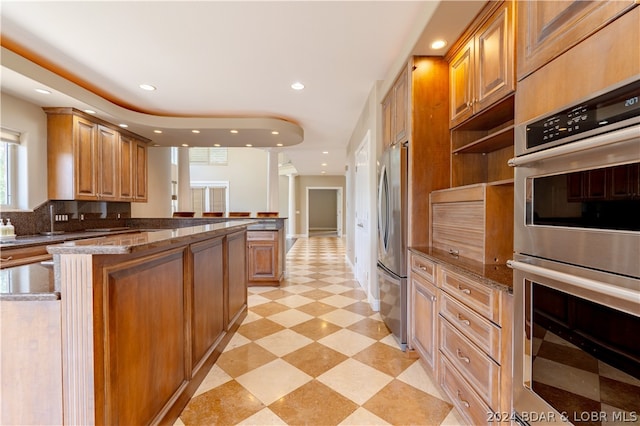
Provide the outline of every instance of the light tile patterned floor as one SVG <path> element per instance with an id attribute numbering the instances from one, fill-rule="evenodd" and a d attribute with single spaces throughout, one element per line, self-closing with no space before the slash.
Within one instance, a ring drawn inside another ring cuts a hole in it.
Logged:
<path id="1" fill-rule="evenodd" d="M 188 425 L 300 425 L 461 425 L 462 421 L 426 373 L 415 356 L 402 352 L 377 313 L 372 310 L 345 260 L 344 240 L 339 238 L 315 237 L 298 239 L 287 255 L 287 277 L 280 287 L 249 287 L 249 313 L 176 423 Z"/>

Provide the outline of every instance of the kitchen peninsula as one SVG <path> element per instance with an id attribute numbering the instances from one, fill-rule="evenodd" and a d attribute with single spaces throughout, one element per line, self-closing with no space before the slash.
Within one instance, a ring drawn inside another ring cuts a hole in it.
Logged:
<path id="1" fill-rule="evenodd" d="M 49 324 L 59 324 L 59 342 L 48 340 L 52 347 L 38 353 L 52 355 L 46 373 L 28 373 L 29 366 L 22 360 L 3 357 L 3 361 L 24 369 L 24 377 L 32 379 L 30 393 L 39 388 L 39 376 L 62 377 L 62 385 L 55 394 L 47 393 L 46 401 L 30 400 L 50 407 L 62 424 L 130 424 L 173 423 L 243 319 L 247 309 L 246 244 L 247 227 L 257 223 L 250 220 L 236 220 L 173 229 L 124 233 L 70 241 L 46 247 L 53 256 L 54 304 L 48 312 L 59 319 Z M 23 423 L 31 410 L 47 416 L 41 407 L 24 407 L 3 381 L 2 395 L 14 404 L 15 423 Z M 28 305 L 39 301 L 24 300 L 1 302 Z M 50 417 L 42 417 L 40 421 L 57 422 Z"/>

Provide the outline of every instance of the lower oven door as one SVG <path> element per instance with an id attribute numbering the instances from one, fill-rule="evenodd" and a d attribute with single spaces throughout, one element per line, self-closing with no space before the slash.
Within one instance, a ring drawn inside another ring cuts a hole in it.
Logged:
<path id="1" fill-rule="evenodd" d="M 524 256 L 516 256 L 515 260 L 507 262 L 514 270 L 514 286 L 515 308 L 513 405 L 517 415 L 528 424 L 559 423 L 576 424 L 612 422 L 640 422 L 640 295 L 640 280 L 628 278 Z"/>

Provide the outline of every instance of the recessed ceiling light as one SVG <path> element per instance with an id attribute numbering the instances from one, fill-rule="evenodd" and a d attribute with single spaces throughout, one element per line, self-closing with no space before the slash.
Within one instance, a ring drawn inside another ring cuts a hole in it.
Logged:
<path id="1" fill-rule="evenodd" d="M 271 134 L 276 135 L 280 134 L 279 133 L 279 131 L 272 131 Z"/>
<path id="2" fill-rule="evenodd" d="M 238 130 L 237 130 L 233 129 L 235 130 L 230 130 L 230 133 L 235 134 L 239 133 L 238 132 Z"/>
<path id="3" fill-rule="evenodd" d="M 321 153 L 325 154 L 329 154 L 329 152 L 328 151 L 324 151 Z"/>
<path id="4" fill-rule="evenodd" d="M 51 91 L 45 89 L 39 88 L 35 89 L 36 92 L 43 94 L 51 94 Z"/>
<path id="5" fill-rule="evenodd" d="M 447 42 L 444 40 L 436 40 L 431 44 L 431 48 L 436 49 L 441 49 L 447 45 Z"/>
<path id="6" fill-rule="evenodd" d="M 217 143 L 216 144 L 215 142 L 214 147 L 220 147 L 221 145 Z"/>
<path id="7" fill-rule="evenodd" d="M 126 124 L 122 123 L 118 125 L 120 126 L 119 127 L 123 128 L 127 128 L 130 127 Z"/>
<path id="8" fill-rule="evenodd" d="M 155 147 L 159 147 L 161 145 L 157 143 L 155 143 L 151 146 Z"/>
<path id="9" fill-rule="evenodd" d="M 292 84 L 291 83 L 291 88 L 295 90 L 300 90 L 304 89 L 305 85 L 300 82 L 296 82 Z"/>
<path id="10" fill-rule="evenodd" d="M 154 133 L 158 134 L 162 134 L 163 133 L 162 130 L 154 130 Z"/>
<path id="11" fill-rule="evenodd" d="M 327 163 L 322 163 L 321 166 L 327 166 Z"/>
<path id="12" fill-rule="evenodd" d="M 152 85 L 148 84 L 140 84 L 139 87 L 144 90 L 149 91 L 155 91 L 156 89 L 156 87 Z"/>
<path id="13" fill-rule="evenodd" d="M 326 171 L 321 171 L 321 174 L 326 174 Z"/>
<path id="14" fill-rule="evenodd" d="M 193 132 L 191 133 L 198 134 L 200 133 L 200 131 L 195 129 L 191 131 Z"/>
<path id="15" fill-rule="evenodd" d="M 251 147 L 254 145 L 250 144 L 246 144 L 246 147 Z"/>
<path id="16" fill-rule="evenodd" d="M 90 114 L 96 114 L 96 111 L 89 109 L 85 109 L 84 112 Z"/>
<path id="17" fill-rule="evenodd" d="M 284 145 L 282 143 L 278 143 L 277 145 L 278 147 L 282 147 Z"/>
<path id="18" fill-rule="evenodd" d="M 184 143 L 180 146 L 184 147 L 188 147 L 189 145 L 185 143 Z"/>

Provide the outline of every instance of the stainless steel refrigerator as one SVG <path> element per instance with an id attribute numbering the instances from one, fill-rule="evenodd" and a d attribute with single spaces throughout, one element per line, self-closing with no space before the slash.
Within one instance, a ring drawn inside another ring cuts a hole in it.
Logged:
<path id="1" fill-rule="evenodd" d="M 407 339 L 407 257 L 407 174 L 408 152 L 406 145 L 396 144 L 386 149 L 379 160 L 378 173 L 378 245 L 377 276 L 380 295 L 380 315 L 404 351 L 406 349 Z"/>

